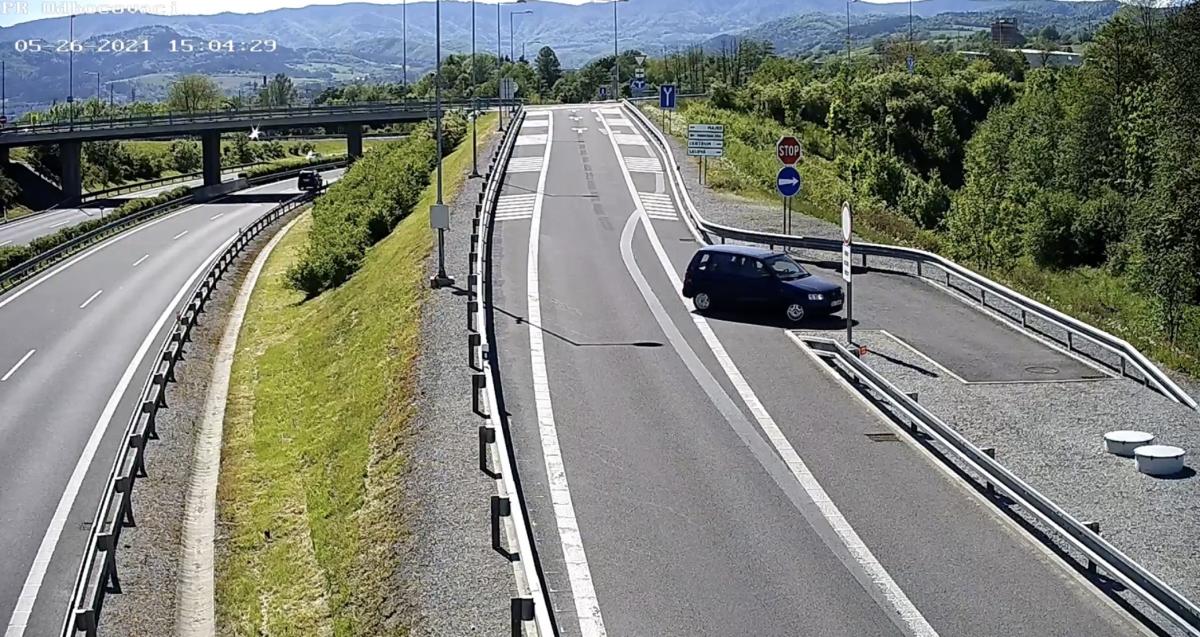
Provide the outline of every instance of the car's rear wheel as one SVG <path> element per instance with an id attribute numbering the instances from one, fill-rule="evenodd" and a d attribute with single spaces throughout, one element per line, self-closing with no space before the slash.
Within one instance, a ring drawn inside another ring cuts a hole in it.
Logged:
<path id="1" fill-rule="evenodd" d="M 805 318 L 806 314 L 804 306 L 798 303 L 792 303 L 787 306 L 785 313 L 788 320 L 792 323 L 799 323 Z"/>
<path id="2" fill-rule="evenodd" d="M 712 306 L 713 301 L 710 295 L 706 292 L 699 292 L 693 297 L 693 302 L 697 310 L 703 312 L 709 310 Z"/>

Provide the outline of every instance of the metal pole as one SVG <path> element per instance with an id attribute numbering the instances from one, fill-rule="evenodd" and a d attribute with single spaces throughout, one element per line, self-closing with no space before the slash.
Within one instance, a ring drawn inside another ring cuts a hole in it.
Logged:
<path id="1" fill-rule="evenodd" d="M 479 111 L 477 97 L 477 89 L 478 85 L 476 69 L 476 2 L 471 0 L 472 20 L 471 19 L 472 30 L 471 55 L 471 79 L 472 113 L 471 117 L 472 129 L 472 170 L 470 177 L 474 178 L 480 176 L 477 168 L 478 164 L 477 151 L 477 120 Z"/>
<path id="2" fill-rule="evenodd" d="M 438 207 L 443 206 L 443 155 L 442 132 L 442 88 L 441 65 L 441 49 L 440 0 L 435 1 L 435 37 L 436 41 L 435 48 L 435 118 L 436 122 L 435 126 L 437 161 L 436 194 Z M 444 228 L 438 228 L 438 257 L 439 269 L 438 274 L 434 281 L 436 287 L 441 287 L 453 284 L 453 280 L 448 277 L 445 268 L 445 249 Z"/>
<path id="3" fill-rule="evenodd" d="M 853 0 L 847 0 L 846 7 L 846 27 L 847 59 L 848 67 L 851 60 L 851 50 L 852 40 L 851 33 L 850 2 Z"/>
<path id="4" fill-rule="evenodd" d="M 613 99 L 620 102 L 619 87 L 619 56 L 618 33 L 618 18 L 617 5 L 620 0 L 612 0 L 613 8 L 614 57 L 613 80 Z"/>
<path id="5" fill-rule="evenodd" d="M 75 15 L 71 14 L 69 20 L 69 38 L 68 42 L 69 54 L 69 86 L 68 101 L 69 121 L 72 129 L 74 122 L 73 91 L 73 82 L 74 78 L 73 67 L 73 63 L 74 53 L 73 49 L 74 35 L 74 23 Z"/>
<path id="6" fill-rule="evenodd" d="M 0 106 L 1 113 L 6 119 L 7 115 L 6 86 L 6 62 L 0 59 L 0 103 L 3 106 Z"/>
<path id="7" fill-rule="evenodd" d="M 497 97 L 502 99 L 502 81 L 503 77 L 502 48 L 501 26 L 502 22 L 501 13 L 501 5 L 498 0 L 497 5 L 497 57 Z M 504 132 L 504 108 L 498 104 L 498 109 L 499 119 L 498 130 Z"/>
<path id="8" fill-rule="evenodd" d="M 407 76 L 407 21 L 406 12 L 407 0 L 403 0 L 402 5 L 402 74 L 403 72 L 402 83 L 406 90 L 408 85 Z"/>
<path id="9" fill-rule="evenodd" d="M 514 23 L 514 12 L 510 10 L 510 15 L 509 13 L 510 21 L 510 63 L 515 62 Z"/>

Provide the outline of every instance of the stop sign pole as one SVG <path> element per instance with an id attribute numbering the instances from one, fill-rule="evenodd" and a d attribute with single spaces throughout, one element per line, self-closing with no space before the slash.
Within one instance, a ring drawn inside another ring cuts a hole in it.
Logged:
<path id="1" fill-rule="evenodd" d="M 802 158 L 802 152 L 800 142 L 794 135 L 784 135 L 777 141 L 776 148 L 777 159 L 785 167 L 794 167 Z M 783 198 L 783 234 L 791 234 L 791 197 L 785 194 Z M 780 172 L 781 178 L 784 173 Z"/>

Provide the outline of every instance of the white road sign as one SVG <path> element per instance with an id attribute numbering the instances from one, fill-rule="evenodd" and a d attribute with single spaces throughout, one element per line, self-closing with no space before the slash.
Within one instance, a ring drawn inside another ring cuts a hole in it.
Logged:
<path id="1" fill-rule="evenodd" d="M 849 202 L 844 202 L 842 209 L 842 229 L 843 239 L 842 262 L 842 277 L 846 282 L 850 282 L 852 277 L 852 210 Z"/>
<path id="2" fill-rule="evenodd" d="M 723 125 L 705 124 L 688 124 L 688 155 L 695 157 L 722 157 L 724 153 L 724 129 Z"/>

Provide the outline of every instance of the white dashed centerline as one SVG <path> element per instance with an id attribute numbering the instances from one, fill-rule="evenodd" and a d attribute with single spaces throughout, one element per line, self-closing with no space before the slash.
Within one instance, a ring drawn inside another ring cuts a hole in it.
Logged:
<path id="1" fill-rule="evenodd" d="M 85 308 L 98 297 L 102 294 L 103 290 L 98 290 L 80 305 L 80 310 Z"/>
<path id="2" fill-rule="evenodd" d="M 0 382 L 4 382 L 9 380 L 27 360 L 35 354 L 36 349 L 31 349 L 2 377 L 0 377 Z"/>
<path id="3" fill-rule="evenodd" d="M 188 230 L 184 230 L 178 234 L 173 237 L 173 240 L 176 240 L 182 237 L 188 233 Z"/>
<path id="4" fill-rule="evenodd" d="M 150 255 L 147 254 L 140 258 L 131 265 L 134 267 L 136 267 L 142 263 L 149 258 Z"/>
<path id="5" fill-rule="evenodd" d="M 65 221 L 50 225 L 49 228 L 52 229 L 60 227 L 66 225 L 72 221 L 68 220 L 66 221 Z"/>
<path id="6" fill-rule="evenodd" d="M 226 213 L 219 213 L 209 218 L 211 219 L 209 220 L 216 220 L 222 217 Z"/>

